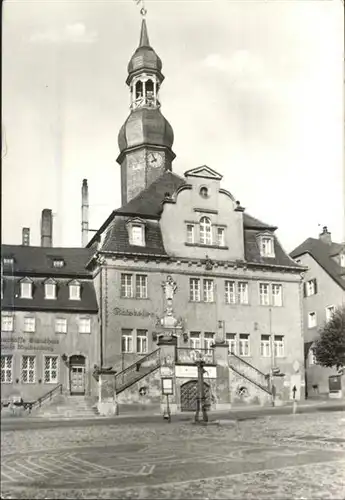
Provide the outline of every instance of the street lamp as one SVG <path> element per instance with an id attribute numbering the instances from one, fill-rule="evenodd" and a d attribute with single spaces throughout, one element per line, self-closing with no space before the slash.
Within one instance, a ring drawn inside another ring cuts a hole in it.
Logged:
<path id="1" fill-rule="evenodd" d="M 208 417 L 206 407 L 206 402 L 204 386 L 204 373 L 207 371 L 204 369 L 205 363 L 206 365 L 205 361 L 199 352 L 199 357 L 195 361 L 198 371 L 198 391 L 197 404 L 197 408 L 195 416 L 195 422 L 198 423 L 199 421 L 200 408 L 202 412 L 202 418 L 204 422 L 208 422 Z"/>

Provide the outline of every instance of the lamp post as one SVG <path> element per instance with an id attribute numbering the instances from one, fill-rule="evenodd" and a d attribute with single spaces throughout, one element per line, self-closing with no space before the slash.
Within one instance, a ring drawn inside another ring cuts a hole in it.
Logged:
<path id="1" fill-rule="evenodd" d="M 205 360 L 201 357 L 195 361 L 195 363 L 198 369 L 198 391 L 197 404 L 197 408 L 195 416 L 195 422 L 198 424 L 199 420 L 200 408 L 202 412 L 202 418 L 204 422 L 208 422 L 208 417 L 206 407 L 205 395 L 204 386 L 204 372 Z"/>

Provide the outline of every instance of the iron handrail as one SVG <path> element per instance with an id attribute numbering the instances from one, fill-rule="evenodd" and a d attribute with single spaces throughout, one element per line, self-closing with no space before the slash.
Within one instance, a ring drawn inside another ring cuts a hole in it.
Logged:
<path id="1" fill-rule="evenodd" d="M 230 355 L 235 357 L 235 358 L 239 360 L 248 366 L 253 369 L 257 372 L 264 377 L 266 377 L 266 375 L 257 368 L 250 363 L 244 359 L 238 356 L 234 353 L 230 351 Z"/>
<path id="2" fill-rule="evenodd" d="M 120 372 L 118 372 L 115 376 L 115 381 L 120 378 L 120 375 L 123 379 L 123 377 L 126 373 L 134 370 L 135 367 L 136 371 L 140 365 L 147 361 L 151 358 L 154 359 L 157 355 L 160 350 L 160 348 L 159 348 L 139 359 L 130 365 Z"/>
<path id="3" fill-rule="evenodd" d="M 44 395 L 36 400 L 34 403 L 29 403 L 26 405 L 29 410 L 30 413 L 32 409 L 32 408 L 37 407 L 35 406 L 41 407 L 42 402 L 43 402 L 49 398 L 49 400 L 51 400 L 54 393 L 57 393 L 59 390 L 61 395 L 62 393 L 63 386 L 61 383 L 59 384 Z"/>
<path id="4" fill-rule="evenodd" d="M 234 366 L 230 364 L 229 367 L 239 375 L 243 377 L 247 380 L 255 385 L 267 393 L 271 395 L 272 393 L 270 389 L 269 388 L 262 385 L 258 382 L 257 382 L 253 379 L 250 378 L 250 377 L 243 373 L 235 367 Z"/>

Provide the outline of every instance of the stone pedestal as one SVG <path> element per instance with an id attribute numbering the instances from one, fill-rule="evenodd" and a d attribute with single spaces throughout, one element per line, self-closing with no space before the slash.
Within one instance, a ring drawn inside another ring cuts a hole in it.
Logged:
<path id="1" fill-rule="evenodd" d="M 99 379 L 98 383 L 99 385 L 99 396 L 97 406 L 98 411 L 101 416 L 109 416 L 117 414 L 117 407 L 115 389 L 115 378 L 114 374 L 103 374 L 105 373 L 99 375 Z"/>
<path id="2" fill-rule="evenodd" d="M 159 338 L 157 345 L 159 346 L 160 350 L 161 364 L 160 371 L 161 375 L 161 379 L 168 378 L 172 378 L 173 394 L 168 396 L 169 398 L 169 406 L 171 414 L 177 414 L 177 400 L 176 387 L 175 364 L 176 355 L 177 337 L 173 335 L 171 336 L 166 335 L 162 334 Z M 167 396 L 161 393 L 161 413 L 164 414 L 167 409 Z"/>
<path id="3" fill-rule="evenodd" d="M 216 397 L 216 410 L 227 410 L 231 409 L 230 375 L 230 370 L 228 362 L 228 352 L 229 350 L 228 343 L 224 342 L 216 342 L 214 345 L 214 354 L 216 365 L 217 374 Z"/>

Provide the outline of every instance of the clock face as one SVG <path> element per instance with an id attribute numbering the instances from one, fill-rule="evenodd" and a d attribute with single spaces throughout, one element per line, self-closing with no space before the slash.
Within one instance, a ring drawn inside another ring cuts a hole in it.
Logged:
<path id="1" fill-rule="evenodd" d="M 147 156 L 147 163 L 152 167 L 158 167 L 162 166 L 163 162 L 163 156 L 161 153 L 157 152 L 149 152 Z"/>

